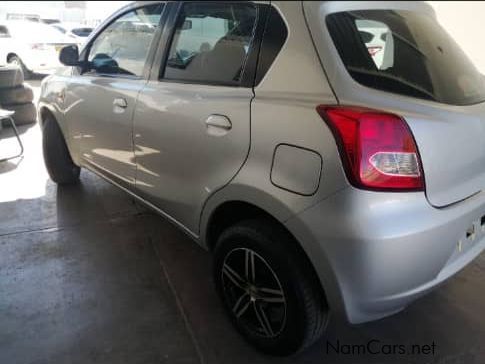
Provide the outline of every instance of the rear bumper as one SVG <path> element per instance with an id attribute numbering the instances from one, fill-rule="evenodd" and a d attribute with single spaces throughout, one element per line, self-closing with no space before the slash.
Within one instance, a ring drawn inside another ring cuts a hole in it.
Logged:
<path id="1" fill-rule="evenodd" d="M 437 209 L 429 205 L 423 193 L 384 193 L 364 191 L 347 188 L 287 221 L 287 225 L 301 243 L 312 261 L 325 289 L 331 308 L 344 314 L 352 324 L 378 319 L 400 311 L 408 304 L 440 284 L 463 268 L 485 249 L 485 226 L 481 226 L 481 219 L 485 212 L 485 192 L 447 208 Z M 471 232 L 472 225 L 475 231 L 467 238 L 467 231 Z"/>

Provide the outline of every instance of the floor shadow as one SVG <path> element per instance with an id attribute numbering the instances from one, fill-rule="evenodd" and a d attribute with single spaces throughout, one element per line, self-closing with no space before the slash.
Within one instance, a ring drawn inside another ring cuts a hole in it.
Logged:
<path id="1" fill-rule="evenodd" d="M 74 364 L 97 363 L 179 363 L 196 364 L 200 362 L 166 280 L 162 278 L 159 262 L 134 216 L 127 209 L 134 208 L 129 198 L 105 182 L 88 173 L 84 173 L 78 185 L 58 187 L 50 181 L 44 182 L 32 180 L 32 183 L 46 183 L 40 197 L 0 201 L 0 363 L 36 364 L 47 363 L 69 363 Z"/>

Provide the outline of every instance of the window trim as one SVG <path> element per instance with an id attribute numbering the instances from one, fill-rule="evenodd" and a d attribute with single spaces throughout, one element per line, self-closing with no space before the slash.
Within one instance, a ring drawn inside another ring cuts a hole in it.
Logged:
<path id="1" fill-rule="evenodd" d="M 263 36 L 262 39 L 256 67 L 257 67 L 254 82 L 254 87 L 257 87 L 261 83 L 286 44 L 289 36 L 289 28 L 286 20 L 279 8 L 270 5 L 268 8 L 267 18 L 264 24 Z M 284 32 L 280 33 L 276 30 L 284 30 Z"/>
<path id="2" fill-rule="evenodd" d="M 115 22 L 127 14 L 146 7 L 154 5 L 164 5 L 160 15 L 160 19 L 157 30 L 155 32 L 149 48 L 141 76 L 134 75 L 114 74 L 91 72 L 91 70 L 85 70 L 84 67 L 77 67 L 79 76 L 84 76 L 110 78 L 134 80 L 148 80 L 151 66 L 152 66 L 156 50 L 158 46 L 163 29 L 164 24 L 167 16 L 170 12 L 171 4 L 165 1 L 154 1 L 156 2 L 147 3 L 124 9 L 118 14 L 114 15 L 105 25 L 96 32 L 83 49 L 79 58 L 86 62 L 89 56 L 93 44 L 104 31 Z"/>
<path id="3" fill-rule="evenodd" d="M 169 14 L 169 19 L 166 23 L 159 44 L 159 49 L 154 61 L 151 74 L 150 79 L 160 82 L 200 85 L 234 87 L 239 87 L 252 88 L 254 85 L 260 49 L 269 8 L 269 4 L 264 4 L 249 2 L 256 8 L 256 24 L 253 31 L 253 36 L 251 44 L 248 50 L 248 54 L 244 63 L 240 81 L 236 82 L 229 82 L 188 80 L 163 77 L 166 67 L 170 50 L 174 39 L 177 21 L 183 9 L 184 5 L 192 3 L 199 3 L 196 1 L 179 1 Z M 203 3 L 226 4 L 248 4 L 248 2 L 242 1 L 207 1 Z"/>

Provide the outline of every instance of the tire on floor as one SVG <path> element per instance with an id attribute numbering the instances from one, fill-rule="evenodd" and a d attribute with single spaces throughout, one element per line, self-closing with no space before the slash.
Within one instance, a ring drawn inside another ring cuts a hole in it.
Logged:
<path id="1" fill-rule="evenodd" d="M 7 110 L 9 106 L 14 105 L 30 103 L 32 102 L 34 97 L 33 90 L 31 86 L 27 84 L 17 86 L 10 88 L 0 88 L 0 105 Z"/>
<path id="2" fill-rule="evenodd" d="M 323 335 L 328 321 L 328 306 L 317 277 L 310 267 L 309 262 L 289 233 L 278 224 L 270 220 L 261 219 L 242 221 L 225 229 L 219 238 L 214 251 L 213 275 L 216 287 L 232 323 L 245 339 L 266 354 L 286 356 L 302 350 L 311 345 Z"/>
<path id="3" fill-rule="evenodd" d="M 15 111 L 13 118 L 17 126 L 22 125 L 35 123 L 37 114 L 36 113 L 36 106 L 31 102 L 27 103 L 18 105 L 12 105 L 4 108 L 7 110 Z M 11 126 L 10 121 L 6 120 L 3 120 L 3 126 Z"/>
<path id="4" fill-rule="evenodd" d="M 17 66 L 8 65 L 10 66 L 0 67 L 0 89 L 5 88 L 10 88 L 20 86 L 24 81 L 24 76 L 22 70 Z"/>
<path id="5" fill-rule="evenodd" d="M 46 168 L 51 179 L 56 183 L 62 185 L 74 184 L 79 181 L 80 171 L 80 167 L 74 164 L 64 138 L 62 131 L 54 118 L 47 115 L 43 124 L 42 137 L 43 155 Z"/>

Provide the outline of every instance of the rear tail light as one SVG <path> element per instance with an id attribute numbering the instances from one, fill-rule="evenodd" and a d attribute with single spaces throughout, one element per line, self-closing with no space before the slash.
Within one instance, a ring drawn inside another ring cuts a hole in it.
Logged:
<path id="1" fill-rule="evenodd" d="M 353 107 L 329 106 L 319 105 L 317 111 L 330 127 L 338 143 L 346 174 L 353 185 L 360 188 L 375 190 L 420 191 L 424 189 L 424 179 L 418 152 L 412 133 L 404 120 L 396 115 L 363 108 Z"/>

